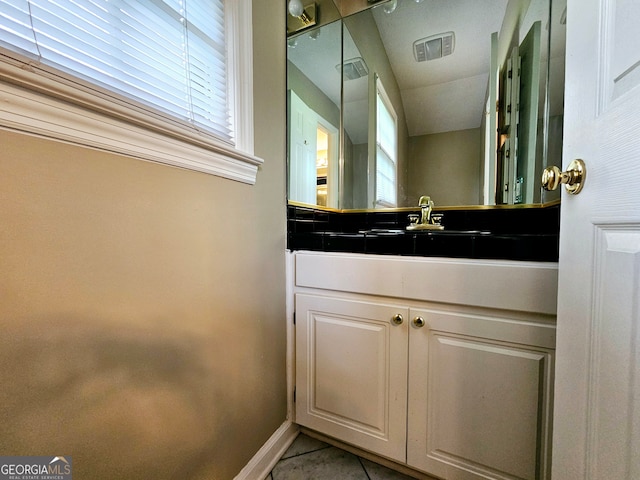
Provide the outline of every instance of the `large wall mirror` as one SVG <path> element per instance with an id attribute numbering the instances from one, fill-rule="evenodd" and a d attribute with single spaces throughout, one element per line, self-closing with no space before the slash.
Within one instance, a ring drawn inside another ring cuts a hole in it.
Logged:
<path id="1" fill-rule="evenodd" d="M 542 192 L 540 178 L 545 165 L 561 163 L 564 75 L 566 0 L 392 0 L 373 3 L 356 13 L 339 15 L 339 6 L 326 1 L 308 4 L 315 14 L 314 24 L 287 35 L 288 131 L 288 197 L 290 201 L 344 210 L 416 206 L 419 196 L 429 195 L 438 206 L 507 205 L 539 204 L 554 201 L 556 193 Z"/>

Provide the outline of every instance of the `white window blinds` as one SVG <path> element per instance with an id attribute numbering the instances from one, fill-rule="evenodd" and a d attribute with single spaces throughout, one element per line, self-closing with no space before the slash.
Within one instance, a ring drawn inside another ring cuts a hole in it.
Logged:
<path id="1" fill-rule="evenodd" d="M 396 115 L 383 89 L 381 84 L 378 79 L 377 83 L 376 122 L 377 120 L 376 139 L 377 148 L 376 155 L 376 205 L 386 207 L 397 207 L 397 124 Z"/>
<path id="2" fill-rule="evenodd" d="M 148 109 L 172 122 L 206 133 L 232 144 L 234 136 L 230 113 L 225 34 L 224 0 L 0 0 L 0 53 L 25 66 L 77 82 L 79 87 L 114 94 L 139 108 Z"/>

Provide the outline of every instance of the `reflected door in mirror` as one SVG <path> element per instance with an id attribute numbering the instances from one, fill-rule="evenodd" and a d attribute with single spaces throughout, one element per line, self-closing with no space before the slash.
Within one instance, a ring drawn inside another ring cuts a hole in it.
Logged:
<path id="1" fill-rule="evenodd" d="M 337 202 L 337 196 L 338 130 L 332 125 L 321 117 L 304 103 L 294 91 L 290 90 L 289 95 L 290 142 L 289 149 L 289 199 L 294 201 L 325 206 L 335 206 Z"/>

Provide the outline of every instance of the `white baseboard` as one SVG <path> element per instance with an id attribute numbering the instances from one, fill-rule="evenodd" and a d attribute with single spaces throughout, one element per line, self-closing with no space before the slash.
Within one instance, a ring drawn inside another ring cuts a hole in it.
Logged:
<path id="1" fill-rule="evenodd" d="M 299 426 L 288 420 L 281 425 L 233 480 L 264 480 L 284 453 L 294 441 L 299 432 Z"/>

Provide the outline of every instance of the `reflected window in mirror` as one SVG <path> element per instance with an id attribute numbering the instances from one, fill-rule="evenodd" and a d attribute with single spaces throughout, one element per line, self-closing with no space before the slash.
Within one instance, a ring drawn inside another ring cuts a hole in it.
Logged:
<path id="1" fill-rule="evenodd" d="M 380 79 L 376 79 L 376 199 L 375 208 L 395 207 L 398 205 L 397 198 L 397 139 L 398 135 L 397 120 L 397 115 L 382 85 Z"/>

